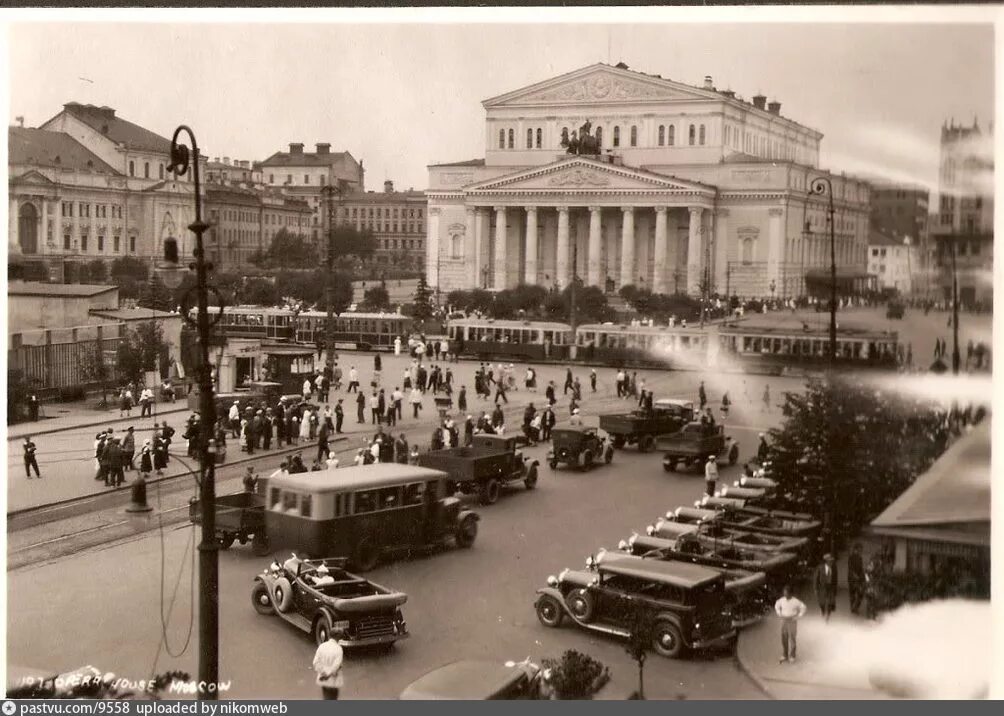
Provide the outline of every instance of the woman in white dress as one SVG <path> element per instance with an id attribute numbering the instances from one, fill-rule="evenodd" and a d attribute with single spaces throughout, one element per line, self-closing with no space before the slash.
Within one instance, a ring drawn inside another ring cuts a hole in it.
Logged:
<path id="1" fill-rule="evenodd" d="M 301 419 L 299 433 L 299 437 L 303 440 L 309 440 L 310 430 L 310 423 L 311 411 L 308 409 L 304 409 Z"/>

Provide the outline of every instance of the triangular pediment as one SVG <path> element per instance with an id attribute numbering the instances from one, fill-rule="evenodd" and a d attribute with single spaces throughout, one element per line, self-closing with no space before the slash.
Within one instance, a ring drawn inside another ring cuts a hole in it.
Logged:
<path id="1" fill-rule="evenodd" d="M 645 191 L 658 190 L 694 193 L 714 192 L 711 188 L 704 185 L 629 167 L 619 166 L 581 157 L 572 157 L 546 166 L 523 170 L 468 186 L 464 190 L 469 193 L 545 192 L 596 191 L 611 192 L 641 190 Z"/>
<path id="2" fill-rule="evenodd" d="M 36 170 L 30 170 L 16 177 L 12 177 L 12 181 L 22 185 L 30 185 L 53 186 L 56 184 L 47 177 Z"/>
<path id="3" fill-rule="evenodd" d="M 693 87 L 659 77 L 600 63 L 483 101 L 485 108 L 519 106 L 630 103 L 649 101 L 684 101 L 722 99 L 718 93 Z"/>

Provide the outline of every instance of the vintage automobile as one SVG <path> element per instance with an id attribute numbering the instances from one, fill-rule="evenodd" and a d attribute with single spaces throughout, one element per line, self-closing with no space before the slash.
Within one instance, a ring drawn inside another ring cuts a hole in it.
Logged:
<path id="1" fill-rule="evenodd" d="M 451 479 L 452 491 L 459 491 L 464 494 L 477 494 L 484 505 L 494 504 L 498 500 L 503 486 L 516 482 L 522 482 L 528 490 L 534 489 L 538 480 L 538 461 L 527 458 L 518 447 L 520 441 L 518 436 L 486 435 L 474 435 L 473 445 L 466 447 L 447 448 L 428 452 L 419 455 L 418 465 L 447 472 Z"/>
<path id="2" fill-rule="evenodd" d="M 729 543 L 738 546 L 768 552 L 790 552 L 802 555 L 810 545 L 809 539 L 805 537 L 770 535 L 740 530 L 724 526 L 715 521 L 704 523 L 700 527 L 672 522 L 659 519 L 653 529 L 652 536 L 674 539 L 684 533 L 691 533 L 703 540 L 717 543 Z M 687 532 L 680 531 L 687 527 Z"/>
<path id="3" fill-rule="evenodd" d="M 706 426 L 699 422 L 691 422 L 672 435 L 660 437 L 657 442 L 659 449 L 664 450 L 663 466 L 665 471 L 674 472 L 681 462 L 686 469 L 696 465 L 703 465 L 709 455 L 715 455 L 720 464 L 724 461 L 733 466 L 738 460 L 739 452 L 738 443 L 725 433 L 723 425 Z"/>
<path id="4" fill-rule="evenodd" d="M 694 509 L 703 512 L 717 510 L 719 515 L 717 522 L 724 526 L 749 531 L 782 536 L 811 538 L 817 535 L 821 526 L 821 522 L 808 513 L 797 513 L 752 505 L 746 499 L 717 496 L 703 496 L 696 504 Z"/>
<path id="5" fill-rule="evenodd" d="M 694 405 L 692 401 L 673 399 L 661 399 L 654 402 L 651 410 L 636 410 L 629 413 L 605 414 L 599 416 L 599 427 L 609 434 L 615 448 L 620 449 L 627 445 L 637 444 L 640 451 L 645 452 L 653 450 L 658 436 L 677 432 L 694 418 Z"/>
<path id="6" fill-rule="evenodd" d="M 766 573 L 742 568 L 716 568 L 725 578 L 725 590 L 728 608 L 732 615 L 732 623 L 735 628 L 742 628 L 758 621 L 768 611 L 770 594 L 767 589 Z M 622 540 L 618 545 L 621 552 L 639 559 L 657 559 L 665 561 L 679 560 L 657 543 L 667 542 L 637 535 L 626 541 Z M 601 549 L 594 558 L 587 559 L 587 567 L 591 568 L 606 559 L 609 553 L 605 550 Z M 649 544 L 656 544 L 654 548 L 649 548 Z"/>
<path id="7" fill-rule="evenodd" d="M 502 663 L 484 660 L 463 660 L 449 663 L 426 674 L 406 687 L 399 696 L 400 700 L 535 700 L 541 698 L 542 668 L 528 659 L 523 661 Z"/>
<path id="8" fill-rule="evenodd" d="M 463 507 L 459 499 L 448 492 L 449 474 L 419 466 L 390 463 L 378 464 L 296 474 L 281 473 L 269 477 L 267 491 L 266 527 L 272 548 L 287 547 L 302 555 L 348 557 L 354 570 L 364 572 L 373 569 L 384 556 L 434 550 L 451 542 L 462 548 L 470 548 L 477 538 L 479 514 Z"/>
<path id="9" fill-rule="evenodd" d="M 316 644 L 324 643 L 333 632 L 343 647 L 381 645 L 388 648 L 398 640 L 409 636 L 400 607 L 408 600 L 406 595 L 379 585 L 346 571 L 344 559 L 303 560 L 294 554 L 281 565 L 276 561 L 255 578 L 251 595 L 253 606 L 258 613 L 264 615 L 276 614 L 302 631 L 312 634 Z"/>
<path id="10" fill-rule="evenodd" d="M 656 536 L 638 536 L 632 548 L 633 554 L 660 551 L 666 556 L 704 566 L 722 569 L 745 569 L 764 573 L 771 577 L 786 575 L 796 566 L 796 555 L 788 552 L 766 552 L 737 546 L 729 542 L 714 543 L 701 539 L 695 534 L 691 534 L 669 539 Z"/>
<path id="11" fill-rule="evenodd" d="M 738 487 L 757 488 L 773 491 L 777 488 L 777 482 L 771 478 L 754 476 L 747 476 L 745 475 L 733 484 Z"/>
<path id="12" fill-rule="evenodd" d="M 552 470 L 557 468 L 560 463 L 579 467 L 586 471 L 601 462 L 608 464 L 612 461 L 614 448 L 610 442 L 599 435 L 597 428 L 582 426 L 563 426 L 552 431 L 552 446 L 547 455 L 548 464 Z"/>
<path id="13" fill-rule="evenodd" d="M 726 601 L 724 576 L 716 570 L 684 562 L 667 562 L 655 560 L 640 560 L 627 556 L 608 555 L 602 563 L 589 570 L 564 570 L 557 576 L 548 576 L 547 587 L 539 589 L 535 606 L 539 621 L 546 627 L 559 628 L 567 615 L 579 627 L 627 639 L 634 623 L 641 617 L 650 619 L 652 625 L 651 642 L 653 650 L 664 657 L 677 658 L 687 649 L 702 649 L 730 641 L 736 634 Z"/>
<path id="14" fill-rule="evenodd" d="M 720 514 L 715 510 L 684 507 L 679 507 L 674 510 L 667 512 L 664 520 L 660 517 L 660 521 L 665 521 L 687 525 L 701 525 L 719 518 Z"/>
<path id="15" fill-rule="evenodd" d="M 268 555 L 270 544 L 265 525 L 265 498 L 253 493 L 242 492 L 217 497 L 214 502 L 216 515 L 215 528 L 217 544 L 223 549 L 228 549 L 237 540 L 242 546 L 251 541 L 253 554 L 260 556 Z M 201 525 L 202 514 L 200 501 L 192 497 L 189 502 L 189 520 L 196 525 Z"/>

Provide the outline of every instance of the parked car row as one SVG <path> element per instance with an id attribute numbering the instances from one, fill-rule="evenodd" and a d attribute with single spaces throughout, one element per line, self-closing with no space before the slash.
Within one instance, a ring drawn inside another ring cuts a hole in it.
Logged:
<path id="1" fill-rule="evenodd" d="M 627 639 L 643 628 L 654 652 L 673 659 L 688 651 L 704 649 L 734 639 L 738 629 L 758 621 L 771 607 L 771 595 L 811 560 L 817 545 L 820 522 L 807 514 L 773 511 L 767 507 L 775 483 L 763 476 L 745 479 L 699 501 L 694 507 L 678 507 L 648 526 L 644 535 L 635 533 L 619 543 L 617 553 L 603 549 L 587 558 L 584 570 L 566 569 L 547 578 L 547 586 L 538 590 L 535 605 L 538 619 L 545 627 L 558 628 L 567 619 L 579 627 Z"/>

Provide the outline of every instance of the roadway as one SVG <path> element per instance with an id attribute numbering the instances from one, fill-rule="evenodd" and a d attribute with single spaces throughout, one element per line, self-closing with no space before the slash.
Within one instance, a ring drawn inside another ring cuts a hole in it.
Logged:
<path id="1" fill-rule="evenodd" d="M 569 647 L 587 652 L 610 666 L 616 687 L 626 693 L 635 687 L 636 671 L 621 642 L 568 627 L 551 631 L 538 624 L 533 609 L 535 590 L 564 567 L 580 567 L 587 555 L 602 546 L 610 547 L 676 506 L 691 504 L 702 493 L 703 481 L 699 474 L 669 474 L 662 471 L 660 454 L 640 454 L 631 447 L 617 452 L 613 464 L 584 473 L 543 468 L 536 491 L 515 490 L 491 507 L 478 508 L 483 517 L 477 542 L 471 550 L 450 549 L 424 558 L 382 565 L 369 575 L 376 581 L 405 591 L 410 596 L 404 612 L 413 636 L 387 655 L 351 654 L 347 660 L 345 696 L 351 698 L 393 698 L 410 682 L 429 670 L 459 658 L 517 659 L 556 656 Z M 137 680 L 173 668 L 197 672 L 197 629 L 187 650 L 176 659 L 161 650 L 161 533 L 157 530 L 70 557 L 24 567 L 8 574 L 8 663 L 65 670 L 89 663 Z M 236 547 L 220 555 L 221 675 L 232 682 L 229 697 L 317 698 L 310 665 L 314 648 L 309 638 L 278 619 L 259 616 L 249 603 L 252 578 L 268 561 L 253 556 L 248 548 Z M 646 687 L 649 698 L 759 698 L 761 692 L 739 671 L 731 654 L 712 654 L 671 662 L 653 656 L 646 664 Z M 192 612 L 190 577 L 192 527 L 184 525 L 163 532 L 165 614 L 181 567 L 185 566 L 167 631 L 174 653 L 184 644 Z M 734 398 L 733 418 L 727 429 L 740 443 L 742 461 L 755 450 L 756 432 L 781 416 Z M 721 397 L 714 375 L 674 372 L 648 375 L 657 395 L 694 395 L 698 379 L 705 378 L 713 402 Z M 626 405 L 609 394 L 612 371 L 606 371 L 603 396 L 585 396 L 589 414 Z M 782 389 L 797 389 L 798 382 L 771 378 L 772 394 L 780 401 Z M 749 377 L 751 394 L 758 396 L 764 379 Z M 739 467 L 722 469 L 723 480 L 735 480 Z M 543 446 L 528 451 L 542 459 Z M 559 368 L 542 368 L 544 378 Z"/>

